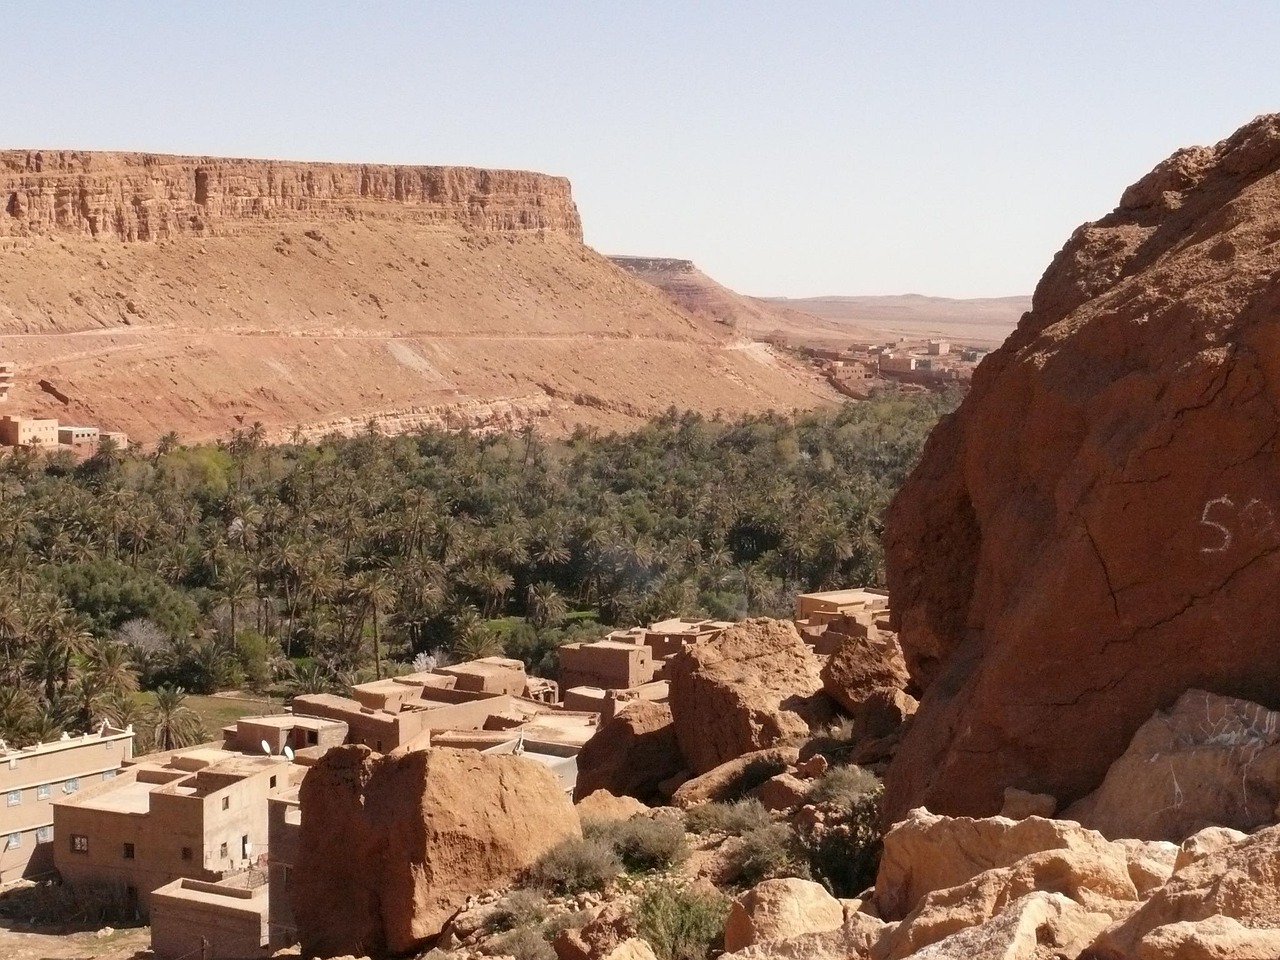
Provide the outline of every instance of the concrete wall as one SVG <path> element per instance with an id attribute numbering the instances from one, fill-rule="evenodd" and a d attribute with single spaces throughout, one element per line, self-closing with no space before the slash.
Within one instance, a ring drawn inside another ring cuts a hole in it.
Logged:
<path id="1" fill-rule="evenodd" d="M 271 852 L 269 863 L 269 901 L 268 918 L 270 947 L 274 951 L 297 943 L 296 923 L 292 907 L 292 870 L 296 861 L 301 817 L 296 798 L 272 798 L 268 804 L 269 836 Z"/>
<path id="2" fill-rule="evenodd" d="M 245 960 L 269 956 L 267 915 L 268 897 L 266 887 L 243 890 L 183 879 L 166 885 L 153 894 L 151 906 L 151 948 L 160 960 L 174 960 L 203 957 L 209 960 Z"/>
<path id="3" fill-rule="evenodd" d="M 561 688 L 566 690 L 577 686 L 593 686 L 605 689 L 626 689 L 652 681 L 655 671 L 650 648 L 644 645 L 636 645 L 604 641 L 586 644 L 571 644 L 561 647 L 559 652 Z"/>

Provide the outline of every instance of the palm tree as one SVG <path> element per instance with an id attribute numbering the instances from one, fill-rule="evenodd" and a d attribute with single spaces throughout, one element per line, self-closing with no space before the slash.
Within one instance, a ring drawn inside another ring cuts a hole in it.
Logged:
<path id="1" fill-rule="evenodd" d="M 355 594 L 371 613 L 373 649 L 375 668 L 375 677 L 381 679 L 381 653 L 379 629 L 379 614 L 395 601 L 395 592 L 385 572 L 379 569 L 362 572 L 355 580 Z"/>
<path id="2" fill-rule="evenodd" d="M 237 611 L 240 605 L 254 599 L 252 572 L 242 563 L 224 565 L 223 574 L 219 581 L 218 586 L 223 598 L 228 603 L 230 614 L 230 637 L 233 648 L 238 649 Z"/>
<path id="3" fill-rule="evenodd" d="M 328 670 L 320 662 L 313 660 L 304 664 L 291 667 L 292 675 L 290 685 L 294 692 L 301 695 L 325 693 L 332 691 L 333 684 Z"/>
<path id="4" fill-rule="evenodd" d="M 568 608 L 566 603 L 553 584 L 543 581 L 527 587 L 526 597 L 530 620 L 539 629 L 562 622 Z"/>
<path id="5" fill-rule="evenodd" d="M 168 751 L 195 744 L 203 740 L 205 733 L 200 717 L 186 704 L 186 694 L 184 688 L 165 685 L 155 690 L 155 702 L 145 719 L 145 724 L 155 748 L 160 751 Z"/>
<path id="6" fill-rule="evenodd" d="M 179 435 L 174 431 L 169 431 L 159 437 L 156 444 L 155 451 L 157 457 L 167 454 L 178 448 L 180 444 Z"/>

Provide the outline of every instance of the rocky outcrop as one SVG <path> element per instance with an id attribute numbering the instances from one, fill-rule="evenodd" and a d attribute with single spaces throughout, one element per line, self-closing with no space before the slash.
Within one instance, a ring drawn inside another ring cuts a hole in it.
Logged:
<path id="1" fill-rule="evenodd" d="M 637 699 L 600 726 L 584 746 L 578 757 L 578 773 L 574 793 L 575 800 L 581 800 L 598 790 L 604 790 L 616 796 L 629 796 L 643 801 L 658 800 L 658 785 L 682 771 L 684 763 L 678 746 L 670 708 L 666 705 Z"/>
<path id="2" fill-rule="evenodd" d="M 918 703 L 907 691 L 909 676 L 900 646 L 893 634 L 872 629 L 874 636 L 849 636 L 844 638 L 821 669 L 822 688 L 853 720 L 851 736 L 858 739 L 866 737 L 883 737 L 897 732 L 905 720 L 915 713 Z"/>
<path id="3" fill-rule="evenodd" d="M 468 897 L 509 881 L 557 842 L 581 834 L 578 818 L 555 778 L 542 765 L 520 758 L 441 749 L 381 757 L 363 746 L 336 747 L 308 771 L 299 792 L 302 822 L 291 900 L 305 957 L 405 953 L 436 934 Z"/>
<path id="4" fill-rule="evenodd" d="M 1096 788 L 1143 722 L 1193 688 L 1280 706 L 1280 591 L 1274 590 L 1280 519 L 1274 479 L 1280 469 L 1280 447 L 1274 443 L 1280 398 L 1280 328 L 1272 320 L 1280 309 L 1274 254 L 1280 230 L 1280 116 L 1264 116 L 1214 147 L 1180 151 L 1126 191 L 1114 213 L 1078 229 L 1051 263 L 1015 335 L 979 366 L 964 404 L 934 430 L 918 465 L 890 507 L 886 524 L 886 563 L 894 620 L 913 681 L 923 689 L 922 703 L 886 777 L 885 814 L 890 823 L 917 805 L 948 814 L 989 815 L 999 811 L 1006 786 L 1055 796 L 1066 806 Z"/>
<path id="5" fill-rule="evenodd" d="M 684 648 L 668 665 L 671 709 L 680 749 L 693 773 L 702 774 L 738 756 L 806 737 L 814 720 L 831 714 L 829 702 L 819 695 L 822 687 L 818 664 L 791 622 L 762 619 L 744 620 L 711 640 Z"/>
<path id="6" fill-rule="evenodd" d="M 726 801 L 740 798 L 743 793 L 760 786 L 769 779 L 786 772 L 798 759 L 798 751 L 793 747 L 778 747 L 748 753 L 726 762 L 699 776 L 685 781 L 672 794 L 671 801 L 674 806 L 687 808 L 705 801 Z"/>
<path id="7" fill-rule="evenodd" d="M 1090 911 L 1062 894 L 1037 891 L 1024 895 L 1008 905 L 998 915 L 979 925 L 963 929 L 910 954 L 909 960 L 1039 960 L 1062 957 L 1075 958 L 1112 919 L 1108 914 Z"/>
<path id="8" fill-rule="evenodd" d="M 1218 826 L 1247 831 L 1273 822 L 1280 795 L 1280 715 L 1251 702 L 1188 690 L 1167 713 L 1159 712 L 1140 728 L 1123 755 L 1111 765 L 1100 787 L 1063 814 L 1110 837 L 1181 840 L 1207 827 Z"/>
<path id="9" fill-rule="evenodd" d="M 763 881 L 733 901 L 724 931 L 724 950 L 731 953 L 763 941 L 792 939 L 805 934 L 824 932 L 841 928 L 844 923 L 844 907 L 821 884 L 797 878 L 783 878 Z"/>
<path id="10" fill-rule="evenodd" d="M 1270 958 L 1280 954 L 1280 829 L 1272 826 L 1234 845 L 1226 846 L 1179 870 L 1168 882 L 1154 892 L 1132 916 L 1103 933 L 1087 955 L 1094 960 L 1127 960 L 1136 956 L 1155 958 L 1176 957 Z M 1174 944 L 1181 952 L 1171 951 Z"/>
<path id="11" fill-rule="evenodd" d="M 459 225 L 479 231 L 554 231 L 581 240 L 581 223 L 566 179 L 531 172 L 442 166 L 395 166 L 375 164 L 342 164 L 81 151 L 8 151 L 0 151 L 0 235 L 54 234 L 134 242 L 163 240 L 183 235 L 218 236 L 275 229 L 283 221 L 348 220 L 385 217 L 393 210 L 395 219 L 422 223 Z"/>
<path id="12" fill-rule="evenodd" d="M 639 800 L 629 796 L 616 796 L 603 789 L 593 792 L 575 803 L 575 807 L 582 821 L 592 820 L 599 821 L 625 821 L 636 815 L 647 813 L 650 808 Z"/>

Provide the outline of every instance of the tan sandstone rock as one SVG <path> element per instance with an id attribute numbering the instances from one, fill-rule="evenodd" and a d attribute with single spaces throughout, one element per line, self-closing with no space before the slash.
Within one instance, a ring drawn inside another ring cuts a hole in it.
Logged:
<path id="1" fill-rule="evenodd" d="M 658 785 L 679 772 L 684 765 L 677 742 L 670 709 L 667 705 L 638 699 L 627 705 L 615 716 L 601 725 L 584 746 L 578 757 L 578 775 L 574 792 L 575 801 L 602 789 L 616 796 L 631 796 L 641 800 L 658 799 Z"/>
<path id="2" fill-rule="evenodd" d="M 1004 802 L 999 815 L 1010 819 L 1019 820 L 1033 817 L 1052 818 L 1057 809 L 1057 800 L 1052 795 L 1032 793 L 1013 787 L 1007 787 L 1004 792 Z"/>
<path id="3" fill-rule="evenodd" d="M 1176 922 L 1159 927 L 1144 935 L 1137 943 L 1132 960 L 1275 960 L 1280 957 L 1280 929 L 1249 929 L 1233 918 L 1217 915 L 1195 922 Z"/>
<path id="4" fill-rule="evenodd" d="M 1090 950 L 1091 960 L 1128 960 L 1137 954 L 1141 942 L 1159 928 L 1172 924 L 1198 924 L 1218 915 L 1234 919 L 1254 931 L 1275 931 L 1280 929 L 1280 827 L 1269 827 L 1235 844 L 1223 847 L 1183 867 L 1149 897 L 1132 916 L 1104 932 Z M 1211 941 L 1212 928 L 1205 928 L 1205 936 Z M 1223 957 L 1234 957 L 1238 955 L 1224 952 Z M 1181 937 L 1189 941 L 1195 937 Z"/>
<path id="5" fill-rule="evenodd" d="M 632 937 L 624 941 L 604 956 L 602 960 L 657 960 L 656 954 L 646 940 Z"/>
<path id="6" fill-rule="evenodd" d="M 628 904 L 619 900 L 612 900 L 594 909 L 586 923 L 579 928 L 569 928 L 560 932 L 553 941 L 552 946 L 559 960 L 602 960 L 622 945 L 635 937 L 636 932 Z"/>
<path id="7" fill-rule="evenodd" d="M 788 773 L 784 773 L 773 777 L 761 784 L 755 791 L 757 797 L 766 809 L 772 811 L 785 811 L 802 805 L 805 801 L 809 787 L 806 782 Z"/>
<path id="8" fill-rule="evenodd" d="M 702 775 L 686 781 L 679 786 L 671 797 L 671 802 L 674 806 L 685 808 L 704 801 L 730 799 L 735 792 L 753 787 L 772 776 L 784 771 L 796 762 L 799 752 L 793 747 L 776 747 L 745 754 L 717 766 Z"/>
<path id="9" fill-rule="evenodd" d="M 1174 865 L 1174 873 L 1204 858 L 1225 848 L 1239 843 L 1247 838 L 1247 834 L 1237 830 L 1223 827 L 1207 827 L 1183 841 L 1179 848 Z"/>
<path id="10" fill-rule="evenodd" d="M 1277 550 L 1280 545 L 1280 447 L 1273 438 L 1280 395 L 1275 239 L 1280 226 L 1280 114 L 1259 117 L 1216 146 L 1179 151 L 1124 193 L 1115 211 L 1076 230 L 1048 267 L 1016 332 L 980 364 L 959 411 L 942 419 L 886 515 L 885 549 L 892 622 L 922 701 L 884 779 L 886 823 L 919 806 L 951 815 L 987 816 L 1000 810 L 1005 786 L 1050 793 L 1067 806 L 1095 789 L 1143 723 L 1193 688 L 1276 706 L 1280 680 Z"/>
<path id="11" fill-rule="evenodd" d="M 982 819 L 942 817 L 918 808 L 890 829 L 884 840 L 884 848 L 876 882 L 875 900 L 881 917 L 898 920 L 914 910 L 926 893 L 960 885 L 989 869 L 1011 866 L 1030 854 L 1061 849 L 1101 852 L 1112 847 L 1104 837 L 1075 823 L 1034 817 L 1019 821 L 997 817 Z M 1123 847 L 1107 854 L 1125 859 Z"/>
<path id="12" fill-rule="evenodd" d="M 648 813 L 651 808 L 633 797 L 626 796 L 618 797 L 606 790 L 602 789 L 593 792 L 577 802 L 575 806 L 581 820 L 609 821 L 614 820 L 627 820 L 636 815 Z"/>
<path id="13" fill-rule="evenodd" d="M 763 941 L 792 939 L 807 934 L 839 929 L 844 925 L 844 906 L 818 883 L 796 878 L 784 878 L 763 881 L 733 901 L 724 931 L 724 950 L 730 953 Z"/>
<path id="14" fill-rule="evenodd" d="M 1108 836 L 1180 841 L 1209 825 L 1245 830 L 1274 822 L 1274 811 L 1280 798 L 1280 715 L 1252 702 L 1191 689 L 1182 695 L 1168 712 L 1159 711 L 1137 731 L 1123 755 L 1113 762 L 1099 788 L 1072 806 L 1065 815 Z"/>
<path id="15" fill-rule="evenodd" d="M 831 716 L 830 702 L 822 695 L 818 661 L 789 621 L 753 619 L 740 622 L 713 639 L 686 647 L 668 664 L 671 709 L 680 750 L 694 775 L 705 773 L 743 754 L 799 740 L 809 734 L 810 724 Z"/>
<path id="16" fill-rule="evenodd" d="M 909 955 L 909 960 L 1047 960 L 1060 957 L 1075 958 L 1111 921 L 1109 914 L 1092 912 L 1059 893 L 1032 892 L 1021 897 L 1008 905 L 997 915 L 984 923 L 958 931 Z"/>
<path id="17" fill-rule="evenodd" d="M 347 953 L 405 953 L 436 934 L 469 897 L 511 880 L 557 842 L 580 835 L 579 819 L 553 775 L 537 763 L 513 756 L 488 756 L 472 751 L 436 749 L 383 757 L 360 745 L 335 748 L 309 770 L 299 790 L 302 822 L 291 900 L 305 957 L 332 957 Z"/>

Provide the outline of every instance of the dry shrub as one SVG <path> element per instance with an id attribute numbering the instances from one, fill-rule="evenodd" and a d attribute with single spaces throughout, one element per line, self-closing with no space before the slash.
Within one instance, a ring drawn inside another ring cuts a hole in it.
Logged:
<path id="1" fill-rule="evenodd" d="M 668 882 L 647 890 L 636 903 L 633 916 L 638 934 L 651 946 L 659 960 L 703 960 L 722 946 L 723 929 L 729 910 L 729 900 L 718 893 L 693 889 L 681 889 Z"/>
<path id="2" fill-rule="evenodd" d="M 628 871 L 635 872 L 666 869 L 683 859 L 687 854 L 684 828 L 680 820 L 669 818 L 652 818 L 642 814 L 625 821 L 607 821 L 589 820 L 583 823 L 584 838 L 601 842 L 610 847 Z"/>
<path id="3" fill-rule="evenodd" d="M 598 839 L 581 839 L 573 838 L 561 842 L 546 852 L 530 870 L 529 879 L 535 885 L 560 894 L 573 894 L 588 891 L 603 891 L 623 872 L 622 863 L 612 847 Z"/>
<path id="4" fill-rule="evenodd" d="M 691 832 L 697 834 L 723 833 L 731 835 L 741 835 L 770 824 L 773 820 L 758 799 L 752 798 L 733 803 L 709 802 L 698 805 L 687 812 L 685 819 L 686 828 Z"/>
<path id="5" fill-rule="evenodd" d="M 824 775 L 813 783 L 806 794 L 809 803 L 834 805 L 845 810 L 852 810 L 857 800 L 863 796 L 879 789 L 880 783 L 873 774 L 855 765 L 833 767 Z"/>

